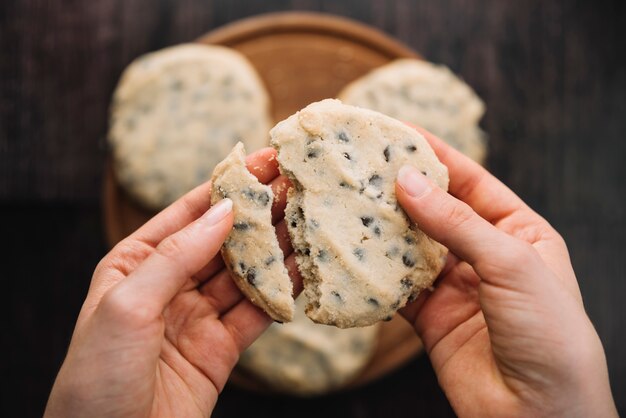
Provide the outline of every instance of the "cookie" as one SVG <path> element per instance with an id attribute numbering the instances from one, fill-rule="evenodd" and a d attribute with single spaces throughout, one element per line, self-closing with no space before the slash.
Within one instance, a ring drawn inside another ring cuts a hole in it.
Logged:
<path id="1" fill-rule="evenodd" d="M 252 151 L 266 146 L 271 125 L 268 96 L 256 72 L 244 57 L 237 52 L 223 47 L 197 44 L 187 44 L 168 48 L 142 56 L 130 64 L 123 74 L 113 96 L 109 134 L 108 138 L 111 148 L 116 178 L 130 196 L 149 209 L 161 209 L 194 187 L 208 180 L 215 165 L 224 158 L 237 142 L 241 141 Z"/>
<path id="2" fill-rule="evenodd" d="M 277 125 L 270 131 L 271 143 L 277 150 L 281 172 L 290 178 L 294 186 L 289 191 L 285 217 L 300 271 L 304 279 L 304 293 L 308 300 L 306 313 L 313 321 L 343 328 L 369 325 L 392 317 L 394 313 L 422 290 L 430 286 L 443 266 L 447 250 L 424 234 L 411 223 L 397 202 L 395 194 L 395 180 L 401 165 L 411 164 L 420 170 L 442 189 L 447 190 L 448 182 L 447 168 L 439 162 L 426 140 L 415 130 L 396 120 L 374 111 L 342 104 L 339 100 L 325 100 L 310 105 Z"/>
<path id="3" fill-rule="evenodd" d="M 211 204 L 215 204 L 223 198 L 229 198 L 233 201 L 234 221 L 232 230 L 222 246 L 221 253 L 225 264 L 238 287 L 253 303 L 261 308 L 276 321 L 283 322 L 291 321 L 294 313 L 294 301 L 292 295 L 292 284 L 284 264 L 284 257 L 279 245 L 272 222 L 271 210 L 273 199 L 273 193 L 270 186 L 261 184 L 247 169 L 245 163 L 245 152 L 243 144 L 238 143 L 227 157 L 216 166 L 212 178 Z"/>
<path id="4" fill-rule="evenodd" d="M 447 67 L 413 59 L 400 59 L 372 71 L 348 85 L 339 93 L 338 98 L 345 103 L 378 111 L 399 120 L 424 127 L 479 163 L 483 163 L 486 155 L 486 136 L 477 125 L 485 110 L 483 102 L 467 84 L 452 73 Z"/>
<path id="5" fill-rule="evenodd" d="M 277 390 L 303 396 L 321 394 L 345 385 L 358 375 L 368 363 L 374 353 L 379 328 L 378 324 L 370 327 L 346 329 L 341 329 L 313 323 L 304 313 L 305 299 L 301 297 L 296 300 L 296 311 L 293 321 L 287 324 L 274 324 L 241 355 L 239 366 L 256 376 Z"/>

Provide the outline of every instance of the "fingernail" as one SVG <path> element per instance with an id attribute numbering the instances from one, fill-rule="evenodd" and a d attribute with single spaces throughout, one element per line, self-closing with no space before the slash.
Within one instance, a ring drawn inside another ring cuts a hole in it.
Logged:
<path id="1" fill-rule="evenodd" d="M 420 197 L 430 189 L 430 184 L 426 177 L 418 171 L 415 167 L 408 165 L 403 165 L 398 172 L 397 180 L 400 186 L 412 197 Z"/>
<path id="2" fill-rule="evenodd" d="M 232 211 L 233 204 L 231 199 L 225 198 L 210 208 L 203 216 L 204 221 L 209 225 L 214 225 L 218 223 Z"/>

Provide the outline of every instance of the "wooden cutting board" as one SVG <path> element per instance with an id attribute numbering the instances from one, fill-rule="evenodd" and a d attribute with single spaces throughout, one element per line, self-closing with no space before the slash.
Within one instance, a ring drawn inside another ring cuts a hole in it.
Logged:
<path id="1" fill-rule="evenodd" d="M 419 55 L 406 46 L 375 29 L 347 19 L 316 13 L 289 12 L 264 15 L 239 21 L 217 29 L 198 39 L 197 42 L 231 47 L 246 56 L 257 70 L 266 86 L 271 97 L 273 117 L 277 123 L 312 102 L 334 96 L 348 83 L 373 69 L 398 58 L 419 58 Z M 410 326 L 397 315 L 393 320 L 382 325 L 376 352 L 367 367 L 348 387 L 356 386 L 377 378 L 402 365 L 422 350 L 422 345 Z M 106 235 L 109 245 L 113 246 L 148 220 L 154 213 L 147 211 L 136 204 L 126 196 L 115 180 L 109 161 L 106 168 L 104 186 L 104 214 Z M 231 378 L 231 382 L 250 388 L 267 391 L 267 385 L 257 381 L 254 377 L 236 370 Z"/>

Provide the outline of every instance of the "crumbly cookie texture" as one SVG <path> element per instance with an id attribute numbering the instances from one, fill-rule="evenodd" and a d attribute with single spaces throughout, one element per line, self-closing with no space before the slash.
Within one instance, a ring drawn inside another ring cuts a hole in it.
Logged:
<path id="1" fill-rule="evenodd" d="M 368 327 L 347 329 L 341 329 L 313 323 L 304 313 L 305 298 L 299 297 L 296 301 L 296 310 L 293 322 L 286 324 L 272 324 L 266 332 L 243 353 L 240 359 L 239 366 L 249 371 L 278 390 L 303 396 L 319 394 L 341 387 L 357 376 L 368 363 L 376 347 L 376 339 L 379 329 L 379 324 Z"/>
<path id="2" fill-rule="evenodd" d="M 451 72 L 447 67 L 413 59 L 400 59 L 374 70 L 345 87 L 337 97 L 345 103 L 375 110 L 402 121 L 420 125 L 444 140 L 479 163 L 483 163 L 486 155 L 486 134 L 477 126 L 485 110 L 484 103 L 466 83 Z"/>
<path id="3" fill-rule="evenodd" d="M 160 210 L 194 187 L 208 180 L 215 165 L 224 158 L 238 141 L 243 141 L 251 152 L 267 145 L 271 124 L 268 95 L 261 81 L 253 68 L 243 56 L 237 52 L 223 47 L 197 44 L 185 44 L 168 48 L 139 57 L 124 71 L 113 97 L 109 136 L 116 177 L 130 196 L 147 208 Z"/>
<path id="4" fill-rule="evenodd" d="M 261 308 L 276 321 L 287 322 L 292 320 L 295 308 L 292 293 L 292 284 L 284 264 L 284 256 L 279 246 L 273 225 L 271 212 L 273 197 L 271 187 L 260 183 L 247 169 L 245 163 L 245 151 L 242 143 L 238 143 L 224 161 L 218 164 L 213 173 L 212 182 L 211 203 L 215 204 L 222 199 L 229 198 L 233 201 L 234 225 L 221 250 L 224 261 L 238 287 L 253 303 Z"/>
<path id="5" fill-rule="evenodd" d="M 369 325 L 389 318 L 422 290 L 430 286 L 443 266 L 447 250 L 424 234 L 412 224 L 398 204 L 395 194 L 395 180 L 401 165 L 408 164 L 415 166 L 441 188 L 447 191 L 448 181 L 447 168 L 441 164 L 426 141 L 418 132 L 398 121 L 373 111 L 343 104 L 337 100 L 325 100 L 310 105 L 280 123 L 270 131 L 271 143 L 278 151 L 278 159 L 282 172 L 289 177 L 294 185 L 289 192 L 285 216 L 300 271 L 304 279 L 304 293 L 308 300 L 306 313 L 313 321 L 343 328 Z"/>

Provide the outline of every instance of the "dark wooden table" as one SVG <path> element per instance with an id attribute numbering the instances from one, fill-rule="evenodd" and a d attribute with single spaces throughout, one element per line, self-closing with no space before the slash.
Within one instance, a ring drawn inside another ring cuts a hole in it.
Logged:
<path id="1" fill-rule="evenodd" d="M 137 55 L 169 45 L 191 40 L 211 29 L 246 16 L 281 10 L 316 10 L 354 18 L 392 34 L 436 62 L 445 63 L 468 81 L 486 101 L 488 111 L 483 124 L 490 137 L 489 168 L 565 235 L 589 313 L 603 341 L 606 350 L 615 398 L 622 413 L 626 413 L 626 186 L 626 13 L 624 0 L 607 1 L 479 0 L 360 0 L 346 1 L 286 0 L 256 1 L 176 0 L 0 1 L 0 267 L 3 328 L 0 343 L 0 416 L 40 416 L 50 388 L 65 351 L 94 266 L 105 253 L 100 204 L 108 102 L 121 70 Z M 416 416 L 443 417 L 454 416 L 424 356 L 381 381 L 351 392 L 310 400 L 259 396 L 228 386 L 214 416 L 240 416 L 251 413 L 275 416 Z"/>

